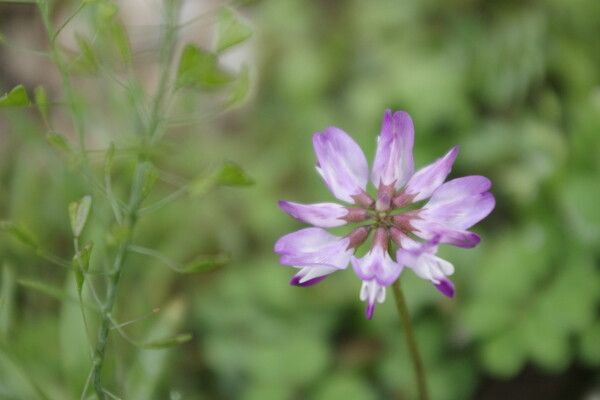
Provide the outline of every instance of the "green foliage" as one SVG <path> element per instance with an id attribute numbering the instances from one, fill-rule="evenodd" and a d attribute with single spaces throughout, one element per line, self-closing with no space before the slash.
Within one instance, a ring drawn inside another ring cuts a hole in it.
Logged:
<path id="1" fill-rule="evenodd" d="M 179 63 L 176 83 L 178 87 L 191 86 L 199 86 L 205 88 L 212 88 L 221 86 L 232 81 L 231 75 L 221 69 L 218 64 L 218 58 L 216 54 L 213 54 L 192 44 L 189 44 L 184 47 Z"/>
<path id="2" fill-rule="evenodd" d="M 231 8 L 222 8 L 217 15 L 217 30 L 216 35 L 217 39 L 216 44 L 216 52 L 220 53 L 229 48 L 245 41 L 252 35 L 252 31 Z"/>
<path id="3" fill-rule="evenodd" d="M 84 227 L 87 221 L 92 204 L 92 197 L 88 195 L 80 199 L 69 204 L 69 215 L 71 224 L 71 228 L 73 233 L 76 238 L 79 238 Z"/>
<path id="4" fill-rule="evenodd" d="M 16 107 L 27 106 L 31 103 L 28 95 L 26 90 L 23 85 L 19 85 L 14 87 L 11 91 L 0 98 L 0 107 Z"/>

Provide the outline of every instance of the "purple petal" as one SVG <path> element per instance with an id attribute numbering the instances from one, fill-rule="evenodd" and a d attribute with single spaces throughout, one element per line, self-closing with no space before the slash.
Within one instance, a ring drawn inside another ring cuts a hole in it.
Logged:
<path id="1" fill-rule="evenodd" d="M 328 275 L 336 271 L 336 268 L 322 267 L 304 267 L 290 280 L 290 284 L 292 285 L 305 287 L 314 285 L 325 279 Z"/>
<path id="2" fill-rule="evenodd" d="M 455 294 L 455 288 L 453 283 L 448 279 L 441 279 L 439 284 L 434 284 L 435 287 L 443 294 L 448 297 L 453 298 Z"/>
<path id="3" fill-rule="evenodd" d="M 406 195 L 414 195 L 413 203 L 430 197 L 432 194 L 442 184 L 450 172 L 457 155 L 459 147 L 455 145 L 444 157 L 437 160 L 433 163 L 417 171 L 411 178 L 407 184 L 405 191 Z"/>
<path id="4" fill-rule="evenodd" d="M 277 241 L 275 245 L 275 252 L 281 254 L 280 263 L 283 265 L 289 265 L 299 267 L 324 267 L 338 269 L 342 269 L 346 268 L 353 253 L 353 249 L 347 249 L 350 241 L 348 238 L 340 238 L 320 228 L 306 228 L 284 236 Z"/>
<path id="5" fill-rule="evenodd" d="M 290 280 L 290 284 L 292 285 L 305 287 L 314 285 L 325 279 L 328 275 L 326 275 L 319 277 L 311 279 L 301 283 L 300 280 L 301 282 L 302 277 L 296 275 Z"/>
<path id="6" fill-rule="evenodd" d="M 439 243 L 452 245 L 465 248 L 471 248 L 476 246 L 481 240 L 479 236 L 471 232 L 463 230 L 458 230 L 449 228 L 443 224 L 434 221 L 421 219 L 415 219 L 410 222 L 414 228 L 418 229 L 413 233 L 422 239 L 429 240 L 437 236 L 439 237 Z"/>
<path id="7" fill-rule="evenodd" d="M 371 176 L 371 180 L 376 187 L 383 185 L 393 185 L 396 190 L 405 185 L 414 170 L 413 152 L 414 134 L 414 128 L 412 120 L 409 114 L 403 111 L 399 111 L 393 114 L 388 109 L 385 113 L 381 133 L 378 139 L 378 144 Z"/>
<path id="8" fill-rule="evenodd" d="M 313 137 L 313 145 L 318 159 L 317 169 L 336 198 L 349 203 L 354 203 L 352 196 L 359 195 L 365 190 L 368 179 L 368 165 L 363 152 L 350 136 L 340 129 L 333 127 L 329 127 L 323 132 L 316 133 Z"/>
<path id="9" fill-rule="evenodd" d="M 374 312 L 375 302 L 382 303 L 385 299 L 385 287 L 378 284 L 374 281 L 367 282 L 363 282 L 361 289 L 360 295 L 360 299 L 367 302 L 366 317 L 367 319 L 371 319 Z"/>
<path id="10" fill-rule="evenodd" d="M 469 228 L 487 216 L 492 211 L 495 206 L 495 199 L 493 195 L 486 191 L 491 187 L 491 182 L 486 178 L 482 176 L 467 176 L 469 177 L 458 178 L 448 182 L 439 187 L 432 195 L 430 200 L 419 214 L 423 219 L 428 219 L 442 223 L 453 229 L 464 230 Z"/>
<path id="11" fill-rule="evenodd" d="M 341 205 L 333 203 L 325 203 L 307 204 L 309 205 L 283 201 L 279 201 L 278 204 L 281 209 L 293 217 L 303 222 L 319 227 L 328 228 L 340 226 L 347 224 L 347 221 L 340 219 L 348 214 L 349 210 L 345 207 Z"/>

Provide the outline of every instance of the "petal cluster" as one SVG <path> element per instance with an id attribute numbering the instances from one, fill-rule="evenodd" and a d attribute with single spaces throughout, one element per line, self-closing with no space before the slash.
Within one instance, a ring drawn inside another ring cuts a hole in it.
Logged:
<path id="1" fill-rule="evenodd" d="M 386 288 L 398 279 L 404 267 L 410 268 L 418 276 L 429 281 L 446 296 L 454 297 L 454 286 L 448 278 L 455 270 L 451 263 L 436 256 L 439 245 L 446 244 L 467 248 L 475 247 L 480 241 L 479 236 L 467 230 L 493 211 L 495 200 L 489 190 L 492 182 L 482 176 L 469 176 L 446 181 L 458 153 L 458 146 L 453 147 L 443 157 L 415 172 L 413 159 L 414 127 L 411 117 L 404 111 L 393 112 L 385 112 L 372 169 L 370 173 L 364 153 L 351 137 L 339 128 L 331 127 L 313 136 L 313 144 L 317 158 L 317 170 L 336 199 L 349 203 L 350 207 L 334 203 L 302 204 L 284 201 L 278 202 L 281 209 L 298 220 L 314 226 L 285 235 L 276 242 L 274 251 L 281 255 L 280 264 L 299 268 L 289 283 L 299 286 L 308 286 L 318 283 L 330 274 L 351 264 L 362 285 L 359 298 L 367 303 L 366 318 L 372 319 L 375 304 L 385 301 Z M 347 235 L 340 238 L 321 228 L 331 228 L 350 224 L 359 224 Z M 363 257 L 355 257 L 355 250 L 367 240 L 372 230 L 374 233 L 370 248 Z M 366 192 L 369 178 L 378 193 L 374 198 Z M 406 210 L 408 205 L 424 202 L 421 208 Z"/>

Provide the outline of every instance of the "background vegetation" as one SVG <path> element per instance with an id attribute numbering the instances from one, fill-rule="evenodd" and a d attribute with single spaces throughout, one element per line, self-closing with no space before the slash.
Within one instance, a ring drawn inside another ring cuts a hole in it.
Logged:
<path id="1" fill-rule="evenodd" d="M 457 297 L 449 300 L 407 271 L 401 276 L 427 370 L 432 399 L 593 399 L 600 395 L 600 181 L 600 3 L 594 0 L 502 1 L 358 1 L 265 0 L 228 3 L 186 3 L 173 33 L 178 46 L 165 46 L 165 3 L 156 0 L 148 2 L 91 0 L 70 20 L 80 4 L 75 1 L 49 1 L 52 30 L 67 22 L 57 39 L 54 56 L 36 4 L 0 4 L 0 93 L 7 93 L 21 83 L 31 102 L 17 89 L 0 104 L 0 218 L 5 220 L 0 238 L 0 399 L 45 399 L 94 398 L 91 390 L 82 396 L 92 362 L 81 310 L 85 309 L 92 344 L 100 319 L 91 287 L 103 294 L 107 264 L 124 238 L 111 209 L 126 206 L 141 160 L 155 167 L 157 181 L 142 206 L 162 205 L 138 220 L 131 242 L 141 251 L 130 252 L 124 266 L 113 316 L 116 323 L 136 321 L 110 333 L 103 377 L 106 388 L 122 399 L 412 399 L 415 388 L 402 332 L 391 301 L 379 306 L 373 321 L 367 321 L 358 295 L 361 282 L 349 270 L 311 288 L 289 287 L 292 268 L 280 266 L 272 248 L 277 237 L 303 226 L 277 209 L 276 200 L 318 202 L 333 199 L 314 170 L 311 134 L 333 124 L 345 130 L 372 156 L 384 109 L 407 110 L 416 125 L 415 156 L 417 168 L 436 159 L 456 143 L 462 147 L 451 177 L 481 173 L 491 178 L 498 207 L 475 231 L 484 239 L 475 250 L 443 249 L 441 255 L 454 263 Z M 94 203 L 80 243 L 95 242 L 79 300 L 77 276 L 70 264 L 75 253 L 68 204 L 91 194 Z M 144 133 L 158 95 L 177 93 L 157 116 L 161 140 L 151 141 Z M 115 148 L 111 171 L 113 197 L 105 192 L 106 154 Z M 58 53 L 74 86 L 71 101 L 56 64 Z M 165 65 L 171 67 L 167 86 L 158 84 Z M 81 119 L 83 139 L 80 143 L 72 114 Z M 194 275 L 174 272 L 188 267 L 203 271 Z M 245 101 L 248 75 L 251 99 Z"/>

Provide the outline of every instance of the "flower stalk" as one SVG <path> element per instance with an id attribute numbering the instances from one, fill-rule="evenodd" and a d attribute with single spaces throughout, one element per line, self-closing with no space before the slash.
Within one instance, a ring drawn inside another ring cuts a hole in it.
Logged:
<path id="1" fill-rule="evenodd" d="M 412 324 L 399 279 L 397 279 L 392 285 L 392 289 L 394 294 L 395 302 L 405 333 L 412 365 L 417 383 L 418 395 L 418 400 L 429 400 L 426 383 L 426 376 L 424 367 L 420 355 L 416 341 Z"/>

